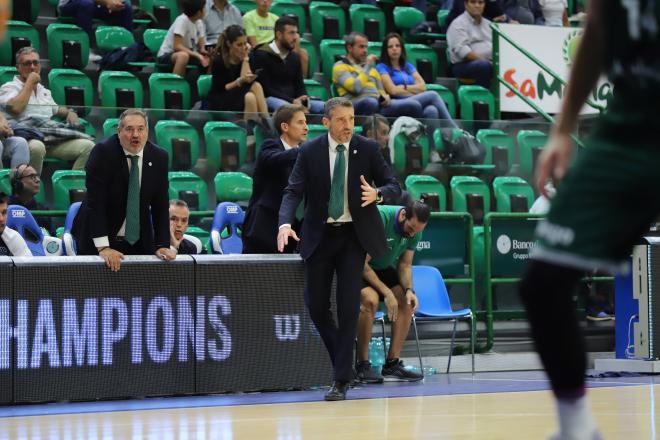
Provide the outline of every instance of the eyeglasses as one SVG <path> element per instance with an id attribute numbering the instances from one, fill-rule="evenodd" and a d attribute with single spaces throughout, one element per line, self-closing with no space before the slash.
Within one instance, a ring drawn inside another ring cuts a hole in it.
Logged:
<path id="1" fill-rule="evenodd" d="M 33 180 L 34 181 L 39 181 L 39 175 L 35 173 L 31 174 L 30 174 L 22 176 L 21 179 L 29 178 Z"/>
<path id="2" fill-rule="evenodd" d="M 39 66 L 40 64 L 40 60 L 29 60 L 27 61 L 26 61 L 19 63 L 22 67 Z"/>

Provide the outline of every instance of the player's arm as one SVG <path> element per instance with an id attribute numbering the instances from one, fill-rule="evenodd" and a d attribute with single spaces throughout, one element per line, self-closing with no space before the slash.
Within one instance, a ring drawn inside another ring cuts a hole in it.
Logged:
<path id="1" fill-rule="evenodd" d="M 413 289 L 412 278 L 412 267 L 414 252 L 413 250 L 407 249 L 400 257 L 398 261 L 397 271 L 398 271 L 399 282 L 403 289 L 407 304 L 413 305 L 413 313 L 416 312 L 419 304 L 415 293 Z"/>
<path id="2" fill-rule="evenodd" d="M 369 264 L 371 257 L 366 255 L 363 271 L 363 277 L 366 282 L 378 292 L 384 296 L 384 300 L 387 307 L 388 318 L 392 321 L 396 320 L 398 308 L 398 302 L 391 289 L 382 282 Z"/>

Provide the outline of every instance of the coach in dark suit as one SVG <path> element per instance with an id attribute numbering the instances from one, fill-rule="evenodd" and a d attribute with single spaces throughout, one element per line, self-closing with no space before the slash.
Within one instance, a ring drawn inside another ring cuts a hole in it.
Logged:
<path id="1" fill-rule="evenodd" d="M 260 152 L 257 159 L 253 176 L 253 190 L 246 213 L 243 228 L 243 254 L 269 254 L 277 252 L 278 213 L 280 206 L 284 189 L 287 185 L 288 179 L 297 157 L 299 144 L 306 139 L 308 130 L 305 113 L 305 107 L 299 105 L 285 104 L 277 109 L 273 116 L 274 124 L 280 136 L 278 139 L 266 139 L 261 146 Z M 286 252 L 292 252 L 295 248 L 295 243 L 289 243 Z"/>
<path id="2" fill-rule="evenodd" d="M 169 249 L 169 220 L 168 205 L 167 152 L 148 141 L 148 125 L 146 115 L 136 108 L 123 111 L 116 134 L 94 146 L 86 166 L 86 196 L 75 219 L 72 232 L 76 240 L 78 255 L 100 255 L 114 272 L 119 270 L 123 255 L 140 255 L 155 254 L 162 259 L 169 260 L 176 258 L 174 252 Z"/>
<path id="3" fill-rule="evenodd" d="M 305 262 L 305 301 L 312 319 L 329 353 L 334 369 L 334 382 L 325 400 L 344 400 L 352 375 L 352 354 L 360 303 L 360 291 L 366 252 L 374 258 L 386 252 L 386 240 L 383 225 L 376 206 L 385 195 L 397 197 L 401 190 L 389 167 L 385 162 L 375 141 L 353 134 L 354 122 L 354 110 L 351 101 L 344 98 L 333 98 L 326 102 L 323 123 L 328 130 L 328 136 L 321 136 L 302 145 L 286 189 L 279 214 L 278 248 L 281 252 L 291 238 L 298 240 L 297 234 L 290 228 L 299 202 L 304 194 L 307 198 L 301 234 L 300 252 Z M 337 276 L 337 324 L 333 319 L 330 309 L 330 291 L 334 272 Z M 377 188 L 372 187 L 368 182 L 376 182 Z"/>

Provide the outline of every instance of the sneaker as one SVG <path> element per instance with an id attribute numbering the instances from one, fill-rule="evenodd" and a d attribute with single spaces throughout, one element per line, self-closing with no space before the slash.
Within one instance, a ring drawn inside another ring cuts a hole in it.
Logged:
<path id="1" fill-rule="evenodd" d="M 423 379 L 423 375 L 414 371 L 406 369 L 401 360 L 397 359 L 393 360 L 388 360 L 383 366 L 381 373 L 385 381 L 407 381 L 414 382 Z"/>
<path id="2" fill-rule="evenodd" d="M 612 320 L 615 318 L 611 315 L 610 315 L 603 311 L 598 311 L 600 312 L 592 312 L 588 313 L 586 319 L 592 321 L 603 321 Z"/>
<path id="3" fill-rule="evenodd" d="M 372 369 L 370 361 L 359 361 L 356 366 L 356 382 L 367 384 L 378 384 L 383 383 L 383 377 Z"/>

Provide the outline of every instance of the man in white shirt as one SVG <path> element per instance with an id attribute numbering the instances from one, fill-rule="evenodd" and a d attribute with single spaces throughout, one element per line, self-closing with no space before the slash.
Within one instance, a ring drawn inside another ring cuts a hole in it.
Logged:
<path id="1" fill-rule="evenodd" d="M 19 233 L 11 229 L 6 226 L 8 207 L 8 195 L 0 191 L 0 256 L 32 256 L 32 255 L 25 241 Z"/>
<path id="2" fill-rule="evenodd" d="M 447 32 L 447 40 L 453 71 L 456 77 L 474 80 L 477 85 L 489 88 L 492 74 L 492 35 L 490 27 L 491 22 L 483 17 L 485 0 L 465 0 L 465 12 L 452 21 Z"/>
<path id="3" fill-rule="evenodd" d="M 240 10 L 234 5 L 225 0 L 206 0 L 206 9 L 203 21 L 205 29 L 205 41 L 207 50 L 212 56 L 219 38 L 223 31 L 230 25 L 237 25 L 242 26 L 242 16 Z"/>

